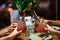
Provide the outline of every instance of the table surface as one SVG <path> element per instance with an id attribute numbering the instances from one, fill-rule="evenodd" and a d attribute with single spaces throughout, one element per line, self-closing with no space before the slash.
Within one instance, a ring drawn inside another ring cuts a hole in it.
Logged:
<path id="1" fill-rule="evenodd" d="M 19 36 L 18 38 L 21 38 L 23 40 L 30 40 L 28 39 L 37 40 L 42 40 L 42 38 L 38 36 L 42 34 L 40 33 L 33 33 L 35 34 L 30 34 L 30 36 L 29 37 L 23 36 L 24 37 Z M 53 37 L 51 35 L 47 35 L 49 36 L 44 39 L 46 40 L 51 39 Z"/>

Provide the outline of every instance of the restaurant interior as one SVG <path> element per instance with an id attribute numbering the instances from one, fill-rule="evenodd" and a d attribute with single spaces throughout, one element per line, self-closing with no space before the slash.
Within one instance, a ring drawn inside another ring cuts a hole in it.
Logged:
<path id="1" fill-rule="evenodd" d="M 58 13 L 58 0 L 0 0 L 0 40 L 60 40 L 60 15 Z"/>

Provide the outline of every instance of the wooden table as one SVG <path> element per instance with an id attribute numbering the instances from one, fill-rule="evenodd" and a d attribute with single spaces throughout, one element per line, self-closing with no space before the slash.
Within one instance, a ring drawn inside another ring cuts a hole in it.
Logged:
<path id="1" fill-rule="evenodd" d="M 51 32 L 52 38 L 52 40 L 60 40 L 60 34 L 53 32 Z"/>
<path id="2" fill-rule="evenodd" d="M 24 36 L 20 38 L 19 36 L 20 40 L 31 40 L 29 39 L 36 40 L 42 40 L 42 38 L 37 35 L 40 35 L 42 33 L 33 33 L 35 34 L 30 34 L 30 36 L 29 37 L 25 36 Z M 51 38 L 51 36 L 48 37 Z M 46 39 L 46 38 L 45 37 L 45 39 Z"/>

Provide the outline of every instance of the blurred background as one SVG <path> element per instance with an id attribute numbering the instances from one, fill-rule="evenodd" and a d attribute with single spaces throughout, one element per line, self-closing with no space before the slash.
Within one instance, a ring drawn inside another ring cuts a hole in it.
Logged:
<path id="1" fill-rule="evenodd" d="M 40 4 L 39 7 L 35 8 L 37 9 L 36 13 L 37 11 L 37 15 L 44 17 L 45 19 L 54 20 L 59 20 L 60 19 L 60 15 L 58 13 L 58 2 L 57 4 L 58 0 L 39 0 L 37 1 L 41 3 Z M 1 26 L 3 23 L 1 22 L 5 22 L 5 23 L 9 25 L 10 23 L 10 15 L 8 10 L 6 9 L 8 8 L 12 8 L 14 10 L 18 9 L 17 8 L 14 2 L 14 0 L 0 0 L 0 20 L 1 18 L 0 23 L 2 23 Z M 6 22 L 7 22 L 8 23 L 6 23 Z M 4 24 L 4 25 L 5 25 L 6 24 Z"/>

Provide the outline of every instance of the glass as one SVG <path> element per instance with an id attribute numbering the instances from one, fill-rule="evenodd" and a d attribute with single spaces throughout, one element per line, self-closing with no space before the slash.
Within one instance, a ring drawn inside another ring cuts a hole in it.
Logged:
<path id="1" fill-rule="evenodd" d="M 36 22 L 36 26 L 35 27 L 37 32 L 43 33 L 44 34 L 48 34 L 49 32 L 50 31 L 44 29 L 47 28 L 48 28 L 45 22 L 44 21 L 43 17 L 41 21 L 41 18 L 39 23 L 38 19 Z"/>

